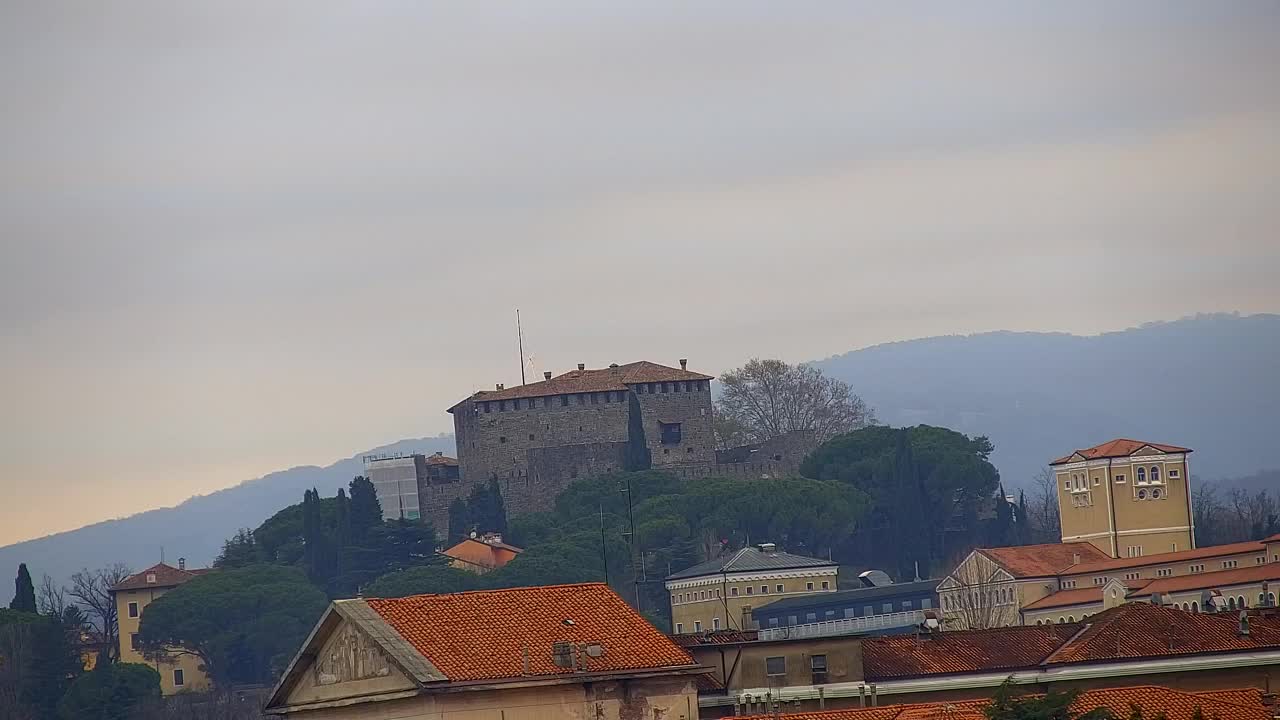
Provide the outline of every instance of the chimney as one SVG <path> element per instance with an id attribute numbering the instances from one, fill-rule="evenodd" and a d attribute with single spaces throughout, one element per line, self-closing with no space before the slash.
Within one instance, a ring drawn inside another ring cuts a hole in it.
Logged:
<path id="1" fill-rule="evenodd" d="M 443 451 L 436 451 L 435 454 L 435 456 L 439 457 L 443 457 Z"/>
<path id="2" fill-rule="evenodd" d="M 1081 557 L 1079 553 L 1073 553 L 1073 565 L 1078 565 L 1081 561 Z"/>
<path id="3" fill-rule="evenodd" d="M 1248 611 L 1242 609 L 1239 613 L 1239 623 L 1238 634 L 1242 637 L 1248 637 L 1250 634 L 1250 623 Z"/>
<path id="4" fill-rule="evenodd" d="M 501 383 L 496 383 L 495 386 L 496 391 L 500 391 L 504 390 L 504 385 Z"/>
<path id="5" fill-rule="evenodd" d="M 585 364 L 583 363 L 578 363 L 577 368 L 580 372 L 585 370 Z"/>
<path id="6" fill-rule="evenodd" d="M 620 366 L 616 363 L 611 363 L 609 366 L 610 369 L 618 369 Z"/>
<path id="7" fill-rule="evenodd" d="M 678 361 L 682 370 L 687 370 L 687 366 L 688 360 L 687 358 L 683 358 Z"/>
<path id="8" fill-rule="evenodd" d="M 178 560 L 178 566 L 180 570 L 185 570 L 185 558 L 181 557 Z"/>
<path id="9" fill-rule="evenodd" d="M 552 376 L 552 372 L 550 371 L 544 371 L 543 376 L 544 376 L 544 380 L 550 380 Z"/>

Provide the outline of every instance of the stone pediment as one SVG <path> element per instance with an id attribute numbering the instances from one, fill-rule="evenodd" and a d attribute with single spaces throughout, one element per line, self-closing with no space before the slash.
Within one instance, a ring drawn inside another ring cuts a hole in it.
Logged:
<path id="1" fill-rule="evenodd" d="M 346 698 L 371 694 L 413 689 L 415 685 L 395 664 L 390 656 L 379 643 L 351 621 L 344 619 L 334 627 L 307 666 L 296 677 L 295 684 L 288 694 L 289 705 Z"/>

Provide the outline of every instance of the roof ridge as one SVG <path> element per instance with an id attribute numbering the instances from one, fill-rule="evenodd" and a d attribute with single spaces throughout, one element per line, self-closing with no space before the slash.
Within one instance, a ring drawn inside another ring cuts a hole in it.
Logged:
<path id="1" fill-rule="evenodd" d="M 599 581 L 564 583 L 549 585 L 534 585 L 503 588 L 493 588 L 461 591 L 449 593 L 425 593 L 396 597 L 378 597 L 356 598 L 363 600 L 403 600 L 424 597 L 442 597 L 464 595 L 474 595 L 500 593 L 504 593 L 516 591 L 538 591 L 556 589 L 593 586 L 600 586 L 609 587 L 606 583 Z"/>

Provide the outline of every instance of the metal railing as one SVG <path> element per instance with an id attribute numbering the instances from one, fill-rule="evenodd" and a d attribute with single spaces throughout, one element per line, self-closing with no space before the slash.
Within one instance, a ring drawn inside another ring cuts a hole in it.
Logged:
<path id="1" fill-rule="evenodd" d="M 919 624 L 924 621 L 924 610 L 914 610 L 867 616 L 863 616 L 816 622 L 790 626 L 763 628 L 758 631 L 758 639 L 763 640 L 774 640 L 819 637 L 865 633 L 878 630 L 905 627 Z"/>

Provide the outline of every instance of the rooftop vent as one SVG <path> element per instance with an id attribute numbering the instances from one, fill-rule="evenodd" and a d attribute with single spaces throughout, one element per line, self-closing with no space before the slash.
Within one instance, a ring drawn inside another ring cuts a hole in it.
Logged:
<path id="1" fill-rule="evenodd" d="M 180 570 L 185 570 L 185 558 L 180 557 L 178 560 L 178 566 Z"/>
<path id="2" fill-rule="evenodd" d="M 504 384 L 500 383 L 496 383 L 498 384 L 495 384 L 496 391 L 500 391 L 504 390 Z"/>
<path id="3" fill-rule="evenodd" d="M 544 376 L 544 380 L 550 380 L 552 377 L 552 372 L 550 371 L 544 371 L 543 376 Z"/>
<path id="4" fill-rule="evenodd" d="M 577 368 L 580 372 L 581 371 L 585 370 L 585 364 L 583 363 L 578 363 Z"/>
<path id="5" fill-rule="evenodd" d="M 762 543 L 758 545 L 760 551 L 767 553 L 772 553 L 776 552 L 776 547 L 775 543 L 768 542 L 766 543 Z"/>
<path id="6" fill-rule="evenodd" d="M 688 360 L 687 358 L 683 358 L 678 361 L 682 370 L 687 370 L 687 366 Z"/>
<path id="7" fill-rule="evenodd" d="M 609 366 L 610 369 L 618 369 L 619 365 L 616 363 L 611 363 Z"/>
<path id="8" fill-rule="evenodd" d="M 146 582 L 149 584 L 153 584 L 157 582 L 156 573 L 148 573 L 146 576 Z"/>

